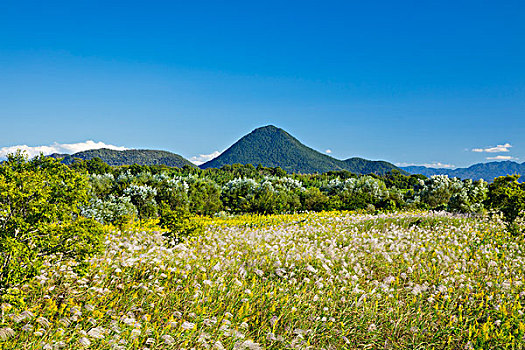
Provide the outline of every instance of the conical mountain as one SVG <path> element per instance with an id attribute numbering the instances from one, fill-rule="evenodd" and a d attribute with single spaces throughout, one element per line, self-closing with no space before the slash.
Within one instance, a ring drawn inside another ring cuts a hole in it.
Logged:
<path id="1" fill-rule="evenodd" d="M 393 164 L 383 162 L 390 165 L 386 171 L 384 166 L 378 167 L 370 161 L 362 159 L 358 168 L 351 162 L 342 161 L 321 153 L 305 145 L 282 129 L 270 125 L 256 129 L 236 142 L 219 156 L 201 165 L 200 168 L 219 168 L 225 165 L 237 164 L 251 164 L 255 166 L 260 165 L 268 167 L 280 167 L 290 173 L 321 173 L 329 171 L 348 170 L 357 173 L 374 173 L 385 173 L 392 169 L 397 169 Z"/>

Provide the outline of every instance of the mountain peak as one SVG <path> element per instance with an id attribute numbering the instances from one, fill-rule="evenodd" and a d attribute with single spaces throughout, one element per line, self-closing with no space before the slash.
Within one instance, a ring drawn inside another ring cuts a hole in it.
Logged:
<path id="1" fill-rule="evenodd" d="M 286 131 L 281 128 L 277 127 L 273 125 L 265 125 L 267 126 L 262 126 L 255 129 L 250 133 L 279 133 L 288 134 Z"/>
<path id="2" fill-rule="evenodd" d="M 274 131 L 280 130 L 284 130 L 275 126 L 276 125 L 268 124 L 270 125 L 262 126 L 257 128 L 252 131 L 253 132 L 261 130 L 276 130 Z"/>
<path id="3" fill-rule="evenodd" d="M 273 125 L 267 125 L 254 130 L 240 139 L 219 156 L 201 165 L 201 168 L 219 168 L 224 165 L 229 165 L 238 163 L 243 164 L 262 165 L 268 167 L 280 167 L 290 173 L 321 173 L 329 171 L 347 170 L 361 174 L 365 169 L 370 172 L 384 173 L 397 168 L 393 165 L 385 162 L 380 164 L 376 162 L 370 162 L 363 159 L 358 169 L 354 163 L 339 160 L 317 151 L 305 145 L 284 130 Z"/>

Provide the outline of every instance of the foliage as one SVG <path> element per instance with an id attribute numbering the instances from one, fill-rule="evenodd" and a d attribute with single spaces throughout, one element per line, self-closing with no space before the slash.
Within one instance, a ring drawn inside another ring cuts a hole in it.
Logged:
<path id="1" fill-rule="evenodd" d="M 421 200 L 431 208 L 436 208 L 441 209 L 445 208 L 452 195 L 460 190 L 462 185 L 460 180 L 456 178 L 451 179 L 445 175 L 435 175 L 424 181 L 424 186 L 420 193 Z"/>
<path id="2" fill-rule="evenodd" d="M 236 179 L 228 182 L 222 189 L 222 200 L 225 208 L 233 212 L 251 212 L 251 207 L 258 183 L 252 179 Z"/>
<path id="3" fill-rule="evenodd" d="M 80 206 L 86 202 L 88 197 L 86 178 L 51 158 L 41 156 L 29 161 L 20 153 L 8 156 L 8 160 L 0 165 L 0 288 L 19 283 L 38 273 L 43 262 L 53 257 L 60 259 L 76 259 L 81 260 L 97 252 L 100 247 L 101 235 L 100 226 L 91 220 L 80 218 Z"/>
<path id="4" fill-rule="evenodd" d="M 210 215 L 219 211 L 222 207 L 222 203 L 220 199 L 221 193 L 221 188 L 214 182 L 210 180 L 193 177 L 188 178 L 189 186 L 188 192 L 189 202 L 189 210 L 193 213 L 204 215 Z"/>
<path id="5" fill-rule="evenodd" d="M 305 190 L 302 186 L 301 182 L 287 177 L 282 178 L 276 177 L 266 177 L 258 182 L 252 179 L 236 179 L 229 182 L 222 188 L 222 198 L 225 208 L 233 212 L 258 213 L 265 214 L 274 213 L 293 212 L 301 209 L 301 193 Z"/>
<path id="6" fill-rule="evenodd" d="M 139 218 L 142 219 L 147 219 L 152 218 L 157 216 L 157 209 L 158 207 L 155 198 L 157 194 L 157 190 L 154 188 L 147 185 L 142 185 L 132 184 L 124 189 L 124 195 L 130 198 L 132 203 L 134 204 L 137 209 Z"/>
<path id="7" fill-rule="evenodd" d="M 510 233 L 517 234 L 522 230 L 517 223 L 518 219 L 525 217 L 525 183 L 518 183 L 519 175 L 513 175 L 511 176 L 497 177 L 489 187 L 489 194 L 488 203 L 491 208 L 501 211 Z"/>
<path id="8" fill-rule="evenodd" d="M 138 216 L 138 213 L 136 208 L 131 201 L 130 197 L 123 196 L 117 197 L 113 195 L 109 195 L 106 200 L 95 198 L 90 199 L 89 204 L 83 207 L 82 211 L 82 215 L 88 218 L 91 218 L 103 224 L 113 224 L 120 227 L 128 223 Z"/>
<path id="9" fill-rule="evenodd" d="M 182 177 L 171 177 L 164 174 L 153 175 L 154 185 L 157 190 L 157 194 L 156 199 L 157 203 L 165 203 L 173 209 L 177 208 L 181 208 L 186 210 L 189 209 L 189 204 L 190 200 L 188 195 L 189 187 L 188 183 Z"/>
<path id="10" fill-rule="evenodd" d="M 453 212 L 466 213 L 482 213 L 484 209 L 484 202 L 487 198 L 488 192 L 488 185 L 484 180 L 473 181 L 469 179 L 463 181 L 461 189 L 459 191 L 452 195 L 448 203 L 448 210 Z"/>
<path id="11" fill-rule="evenodd" d="M 111 166 L 98 157 L 87 159 L 76 158 L 72 156 L 67 155 L 67 157 L 72 157 L 74 161 L 70 162 L 65 159 L 61 162 L 65 164 L 70 164 L 70 168 L 80 171 L 84 171 L 90 174 L 105 174 L 111 172 Z"/>
<path id="12" fill-rule="evenodd" d="M 328 208 L 329 197 L 322 193 L 320 189 L 313 187 L 306 189 L 300 193 L 300 199 L 302 204 L 302 208 L 307 211 L 320 211 L 327 210 Z"/>
<path id="13" fill-rule="evenodd" d="M 343 161 L 344 167 L 345 169 L 354 173 L 361 174 L 387 174 L 393 171 L 396 171 L 401 173 L 406 174 L 406 172 L 397 167 L 390 163 L 385 161 L 372 161 L 357 157 L 353 157 Z"/>
<path id="14" fill-rule="evenodd" d="M 112 168 L 112 173 L 90 176 L 92 203 L 110 203 L 116 201 L 127 201 L 123 197 L 129 197 L 136 208 L 140 219 L 156 218 L 160 202 L 164 202 L 174 210 L 179 207 L 199 215 L 212 215 L 223 210 L 232 213 L 255 213 L 268 214 L 300 211 L 345 210 L 391 211 L 410 208 L 417 209 L 447 210 L 460 213 L 481 214 L 485 208 L 483 203 L 487 195 L 487 182 L 481 181 L 461 180 L 444 176 L 435 176 L 429 179 L 416 175 L 407 176 L 395 171 L 384 175 L 358 175 L 345 171 L 341 171 L 310 175 L 296 174 L 283 176 L 279 168 L 254 167 L 250 165 L 241 165 L 225 166 L 220 169 L 197 170 L 188 168 L 184 169 L 167 169 L 138 166 Z"/>
<path id="15" fill-rule="evenodd" d="M 186 210 L 182 208 L 171 209 L 169 205 L 164 203 L 161 205 L 159 225 L 168 231 L 164 234 L 168 237 L 172 239 L 176 242 L 180 242 L 182 238 L 192 235 L 196 235 L 202 232 L 203 228 L 202 224 L 197 220 Z"/>

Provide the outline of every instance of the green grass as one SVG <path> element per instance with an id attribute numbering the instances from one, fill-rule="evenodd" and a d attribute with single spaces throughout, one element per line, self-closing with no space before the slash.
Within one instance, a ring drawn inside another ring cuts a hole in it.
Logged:
<path id="1" fill-rule="evenodd" d="M 31 349 L 53 348 L 132 349 L 259 349 L 523 349 L 525 331 L 524 304 L 524 245 L 521 239 L 508 236 L 500 223 L 480 218 L 455 217 L 443 214 L 417 212 L 374 216 L 335 212 L 327 213 L 206 219 L 207 231 L 177 246 L 168 246 L 159 232 L 135 230 L 108 234 L 105 253 L 91 260 L 88 274 L 81 278 L 74 273 L 71 264 L 49 265 L 38 279 L 18 288 L 25 302 L 18 297 L 4 297 L 0 330 L 0 347 Z"/>

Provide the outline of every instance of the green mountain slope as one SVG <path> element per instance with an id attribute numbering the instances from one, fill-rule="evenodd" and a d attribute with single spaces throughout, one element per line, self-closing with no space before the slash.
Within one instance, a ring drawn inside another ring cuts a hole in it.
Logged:
<path id="1" fill-rule="evenodd" d="M 79 158 L 83 160 L 89 160 L 97 157 L 109 165 L 113 166 L 138 164 L 139 165 L 164 165 L 172 167 L 179 167 L 181 168 L 186 165 L 195 167 L 195 165 L 181 156 L 167 151 L 151 150 L 127 150 L 121 151 L 106 149 L 102 149 L 88 150 L 71 155 L 65 154 L 52 154 L 51 157 L 58 158 L 63 158 L 62 162 L 66 164 L 71 164 L 75 158 Z"/>
<path id="2" fill-rule="evenodd" d="M 359 158 L 353 158 L 342 161 L 321 153 L 305 145 L 282 129 L 271 125 L 256 129 L 236 142 L 219 156 L 201 165 L 201 169 L 212 168 L 219 168 L 224 165 L 240 163 L 241 164 L 251 164 L 255 166 L 259 164 L 268 167 L 280 167 L 290 173 L 320 173 L 339 170 L 347 170 L 357 173 L 375 173 L 382 174 L 398 167 L 386 162 L 374 162 Z"/>
<path id="3" fill-rule="evenodd" d="M 362 158 L 354 157 L 342 161 L 345 163 L 346 169 L 352 172 L 360 174 L 368 174 L 372 173 L 381 174 L 385 174 L 393 170 L 398 170 L 404 174 L 408 174 L 403 170 L 401 170 L 397 167 L 391 163 L 384 161 L 373 161 L 364 159 Z"/>

